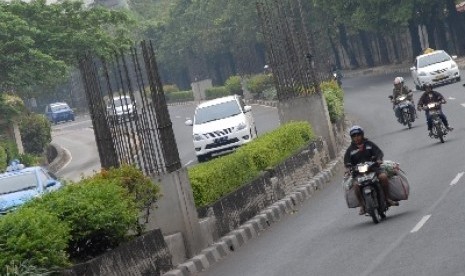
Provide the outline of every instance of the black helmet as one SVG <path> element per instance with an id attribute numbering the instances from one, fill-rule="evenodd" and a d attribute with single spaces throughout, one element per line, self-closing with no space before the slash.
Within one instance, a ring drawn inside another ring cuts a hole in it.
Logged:
<path id="1" fill-rule="evenodd" d="M 349 133 L 351 137 L 356 134 L 361 134 L 363 137 L 364 133 L 364 132 L 363 128 L 357 125 L 355 125 L 350 128 Z"/>
<path id="2" fill-rule="evenodd" d="M 431 84 L 425 84 L 424 83 L 423 88 L 425 91 L 427 87 L 428 88 L 432 89 L 433 87 L 433 85 Z"/>

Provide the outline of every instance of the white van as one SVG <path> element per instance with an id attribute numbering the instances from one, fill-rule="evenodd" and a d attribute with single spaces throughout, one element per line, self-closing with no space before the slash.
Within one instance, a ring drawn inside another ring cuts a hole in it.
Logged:
<path id="1" fill-rule="evenodd" d="M 252 140 L 257 137 L 257 132 L 251 106 L 245 105 L 241 97 L 237 95 L 233 95 L 215 99 L 199 104 L 195 111 L 194 119 L 184 122 L 189 126 L 193 126 L 193 141 L 196 155 L 199 162 L 207 160 L 211 155 L 225 151 L 234 149 Z"/>

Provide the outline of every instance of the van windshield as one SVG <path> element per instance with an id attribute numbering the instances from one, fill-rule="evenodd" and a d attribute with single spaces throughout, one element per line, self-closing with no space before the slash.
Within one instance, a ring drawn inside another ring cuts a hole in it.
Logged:
<path id="1" fill-rule="evenodd" d="M 200 124 L 225 118 L 234 116 L 240 114 L 241 110 L 236 100 L 230 101 L 197 109 L 195 116 L 195 123 Z"/>

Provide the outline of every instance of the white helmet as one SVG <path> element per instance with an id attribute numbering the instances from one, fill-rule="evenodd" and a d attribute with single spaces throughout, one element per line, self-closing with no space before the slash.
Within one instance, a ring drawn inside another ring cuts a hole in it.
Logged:
<path id="1" fill-rule="evenodd" d="M 404 82 L 404 79 L 401 77 L 396 77 L 394 81 L 394 84 L 400 84 Z"/>

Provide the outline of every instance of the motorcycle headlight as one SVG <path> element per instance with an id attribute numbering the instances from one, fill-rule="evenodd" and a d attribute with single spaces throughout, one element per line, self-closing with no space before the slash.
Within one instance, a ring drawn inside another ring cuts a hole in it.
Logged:
<path id="1" fill-rule="evenodd" d="M 203 137 L 202 136 L 198 134 L 194 134 L 193 137 L 194 141 L 199 141 L 203 140 Z"/>
<path id="2" fill-rule="evenodd" d="M 435 103 L 431 103 L 427 105 L 428 109 L 429 107 L 430 109 L 435 107 L 437 105 Z"/>
<path id="3" fill-rule="evenodd" d="M 367 172 L 368 170 L 368 164 L 360 164 L 362 165 L 358 165 L 357 168 L 358 172 L 363 173 Z"/>
<path id="4" fill-rule="evenodd" d="M 399 99 L 397 100 L 402 101 L 406 99 L 406 97 L 405 96 L 401 96 L 397 98 Z"/>
<path id="5" fill-rule="evenodd" d="M 241 124 L 240 122 L 240 124 L 236 126 L 236 130 L 239 131 L 244 129 L 248 126 L 246 124 L 242 122 Z"/>

